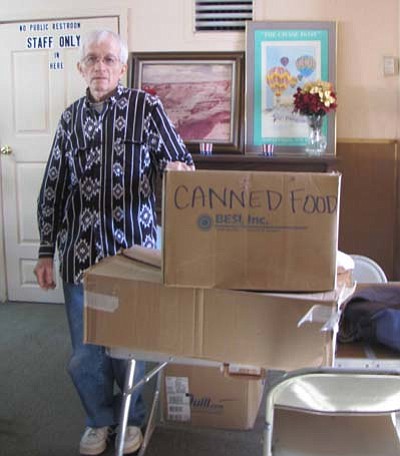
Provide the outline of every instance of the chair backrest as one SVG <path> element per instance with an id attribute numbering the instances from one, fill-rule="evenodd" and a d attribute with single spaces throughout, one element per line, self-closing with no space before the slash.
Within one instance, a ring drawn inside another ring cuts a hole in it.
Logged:
<path id="1" fill-rule="evenodd" d="M 162 249 L 162 227 L 159 225 L 158 224 L 156 228 L 157 230 L 157 237 L 156 248 L 160 250 Z"/>
<path id="2" fill-rule="evenodd" d="M 353 276 L 354 280 L 360 283 L 387 283 L 388 281 L 385 273 L 378 263 L 371 259 L 365 256 L 352 254 L 351 257 L 353 258 L 355 265 L 353 272 Z"/>
<path id="3" fill-rule="evenodd" d="M 267 396 L 267 401 L 273 401 L 267 405 L 313 413 L 340 414 L 367 414 L 367 415 L 392 413 L 400 410 L 400 376 L 398 372 L 394 372 L 379 370 L 359 370 L 323 368 L 319 369 L 307 369 L 289 372 L 280 382 L 273 386 Z"/>

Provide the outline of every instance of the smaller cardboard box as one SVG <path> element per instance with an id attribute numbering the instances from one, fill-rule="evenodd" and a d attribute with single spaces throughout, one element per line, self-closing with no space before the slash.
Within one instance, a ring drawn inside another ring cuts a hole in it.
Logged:
<path id="1" fill-rule="evenodd" d="M 340 174 L 317 173 L 226 171 L 202 171 L 192 172 L 167 172 L 164 181 L 163 204 L 163 283 L 172 286 L 289 292 L 312 292 L 333 290 L 336 285 L 336 257 L 338 241 L 338 224 L 340 185 Z"/>
<path id="2" fill-rule="evenodd" d="M 165 420 L 169 422 L 178 422 L 197 426 L 244 430 L 253 428 L 259 409 L 264 389 L 264 381 L 261 377 L 249 376 L 236 376 L 224 374 L 219 367 L 192 365 L 170 364 L 165 368 L 164 375 L 162 402 Z"/>
<path id="3" fill-rule="evenodd" d="M 152 353 L 184 358 L 193 358 L 287 370 L 305 367 L 332 365 L 335 347 L 338 308 L 343 294 L 334 292 L 305 295 L 287 294 L 283 295 L 229 290 L 168 287 L 163 285 L 160 267 L 121 255 L 106 258 L 86 271 L 84 278 L 85 298 L 85 342 L 111 347 L 120 347 L 147 352 L 147 359 L 152 359 Z M 125 253 L 134 256 L 135 251 L 144 252 L 146 256 L 157 255 L 156 251 L 135 247 Z"/>

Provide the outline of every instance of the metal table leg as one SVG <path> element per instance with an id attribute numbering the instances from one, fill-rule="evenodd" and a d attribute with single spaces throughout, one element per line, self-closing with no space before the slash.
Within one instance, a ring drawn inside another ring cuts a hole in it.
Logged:
<path id="1" fill-rule="evenodd" d="M 148 446 L 151 437 L 155 428 L 156 424 L 156 414 L 157 408 L 159 404 L 161 384 L 162 374 L 161 376 L 162 368 L 160 368 L 157 374 L 157 379 L 151 408 L 147 422 L 146 430 L 144 436 L 142 445 L 140 450 L 138 456 L 143 456 Z"/>
<path id="2" fill-rule="evenodd" d="M 265 421 L 263 435 L 263 456 L 272 456 L 272 438 L 273 434 L 274 414 L 274 407 L 273 400 L 271 396 L 273 395 L 273 391 L 268 391 L 266 399 L 266 406 Z"/>
<path id="3" fill-rule="evenodd" d="M 123 456 L 123 445 L 125 440 L 126 430 L 128 420 L 128 416 L 131 400 L 133 384 L 134 375 L 135 371 L 136 363 L 135 359 L 130 359 L 128 362 L 127 370 L 126 370 L 124 386 L 123 390 L 123 394 L 120 425 L 119 430 L 117 435 L 116 446 L 116 456 Z"/>
<path id="4" fill-rule="evenodd" d="M 143 455 L 146 449 L 152 433 L 154 429 L 155 413 L 159 400 L 159 394 L 161 382 L 161 378 L 160 374 L 162 370 L 169 362 L 165 362 L 161 363 L 153 369 L 136 384 L 133 384 L 134 375 L 136 363 L 135 359 L 129 359 L 124 384 L 122 405 L 119 431 L 116 442 L 116 456 L 123 456 L 123 446 L 125 438 L 132 393 L 138 388 L 142 386 L 150 380 L 154 375 L 159 374 L 157 380 L 157 384 L 154 395 L 152 405 L 144 438 L 139 455 Z"/>

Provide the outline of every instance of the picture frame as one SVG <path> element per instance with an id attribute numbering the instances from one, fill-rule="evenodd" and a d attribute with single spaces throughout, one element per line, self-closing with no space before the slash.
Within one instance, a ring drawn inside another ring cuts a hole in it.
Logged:
<path id="1" fill-rule="evenodd" d="M 328 81 L 336 86 L 336 49 L 337 23 L 332 21 L 255 21 L 246 23 L 246 154 L 262 154 L 264 143 L 272 146 L 275 155 L 307 155 L 305 151 L 308 135 L 308 129 L 305 117 L 293 112 L 293 93 L 306 82 L 318 80 Z M 328 140 L 325 155 L 336 155 L 336 116 L 334 112 L 324 116 L 322 131 Z"/>
<path id="2" fill-rule="evenodd" d="M 244 154 L 244 75 L 245 65 L 243 52 L 132 52 L 129 56 L 128 77 L 129 85 L 134 88 L 144 89 L 158 96 L 162 102 L 167 114 L 191 153 L 199 153 L 201 143 L 213 143 L 212 154 Z"/>

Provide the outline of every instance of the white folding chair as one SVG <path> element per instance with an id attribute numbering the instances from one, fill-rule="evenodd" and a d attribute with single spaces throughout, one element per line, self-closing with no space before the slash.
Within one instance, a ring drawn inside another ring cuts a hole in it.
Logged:
<path id="1" fill-rule="evenodd" d="M 351 258 L 354 260 L 355 266 L 353 272 L 353 276 L 354 280 L 360 283 L 387 283 L 388 281 L 384 271 L 379 264 L 370 258 L 362 255 L 350 254 Z"/>
<path id="2" fill-rule="evenodd" d="M 281 377 L 267 392 L 266 403 L 266 424 L 264 432 L 264 456 L 273 456 L 273 428 L 275 407 L 317 414 L 342 415 L 371 415 L 394 414 L 400 410 L 400 376 L 399 371 L 361 370 L 326 368 L 319 369 L 306 369 L 290 372 Z"/>
<path id="3" fill-rule="evenodd" d="M 317 369 L 313 368 L 300 370 L 286 373 L 268 389 L 266 399 L 266 424 L 264 432 L 264 456 L 273 456 L 273 427 L 275 407 L 316 414 L 347 415 L 362 415 L 393 414 L 394 421 L 400 408 L 400 362 L 393 370 L 373 369 L 340 368 L 334 367 Z M 383 270 L 375 261 L 367 257 L 359 255 L 350 255 L 355 263 L 353 278 L 360 283 L 386 283 L 387 279 Z"/>

